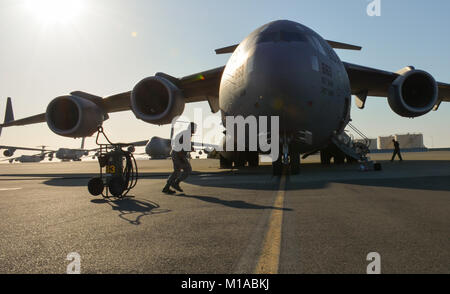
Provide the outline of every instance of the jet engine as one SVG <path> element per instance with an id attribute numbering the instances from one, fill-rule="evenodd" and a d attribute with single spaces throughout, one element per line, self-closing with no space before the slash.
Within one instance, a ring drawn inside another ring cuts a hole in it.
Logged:
<path id="1" fill-rule="evenodd" d="M 3 154 L 5 157 L 10 157 L 14 155 L 15 149 L 8 149 L 4 151 Z"/>
<path id="2" fill-rule="evenodd" d="M 134 88 L 131 95 L 131 104 L 132 110 L 137 118 L 149 123 L 161 125 L 171 123 L 173 119 L 183 113 L 185 104 L 184 98 L 179 88 L 167 79 L 159 76 L 153 76 L 141 80 Z"/>
<path id="3" fill-rule="evenodd" d="M 67 96 L 60 96 L 51 101 L 46 110 L 46 120 L 49 127 L 54 133 L 62 136 L 75 138 L 82 137 L 86 137 L 90 136 L 96 132 L 98 126 L 102 124 L 105 119 L 104 113 L 100 107 L 92 101 L 82 98 L 69 95 Z"/>
<path id="4" fill-rule="evenodd" d="M 393 111 L 399 115 L 405 117 L 417 117 L 425 114 L 432 110 L 438 99 L 438 87 L 436 82 L 432 75 L 424 71 L 412 69 L 409 67 L 397 73 L 401 74 L 392 84 L 389 89 L 388 100 L 390 106 Z"/>

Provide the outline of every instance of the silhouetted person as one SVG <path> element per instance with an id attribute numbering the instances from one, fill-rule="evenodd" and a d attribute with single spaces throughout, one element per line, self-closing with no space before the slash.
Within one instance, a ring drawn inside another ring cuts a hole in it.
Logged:
<path id="1" fill-rule="evenodd" d="M 400 150 L 400 147 L 398 141 L 397 142 L 394 138 L 392 141 L 393 141 L 394 147 L 394 152 L 392 157 L 391 162 L 394 161 L 395 156 L 398 155 L 398 156 L 401 162 L 402 161 L 403 161 Z"/>
<path id="2" fill-rule="evenodd" d="M 173 163 L 174 171 L 168 179 L 166 184 L 162 191 L 167 194 L 173 194 L 176 192 L 170 189 L 171 187 L 180 192 L 184 192 L 179 185 L 179 184 L 187 178 L 192 171 L 192 168 L 187 158 L 188 151 L 186 150 L 187 146 L 179 151 L 174 150 L 174 146 L 172 146 L 171 156 Z M 190 139 L 196 130 L 196 125 L 192 122 L 189 127 L 184 131 L 176 136 L 175 140 L 178 140 L 179 146 L 184 146 L 183 138 L 189 138 L 189 152 L 192 151 L 192 147 L 190 143 Z"/>

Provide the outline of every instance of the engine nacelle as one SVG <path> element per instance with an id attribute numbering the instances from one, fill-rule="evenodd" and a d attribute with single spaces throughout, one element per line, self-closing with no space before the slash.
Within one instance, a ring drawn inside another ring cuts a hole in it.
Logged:
<path id="1" fill-rule="evenodd" d="M 83 98 L 67 95 L 69 96 L 60 96 L 51 101 L 47 108 L 46 115 L 46 120 L 49 127 L 56 134 L 67 137 L 77 138 L 90 136 L 96 132 L 98 127 L 103 123 L 105 116 L 101 108 L 93 102 Z"/>
<path id="2" fill-rule="evenodd" d="M 390 106 L 393 111 L 399 115 L 405 117 L 417 117 L 425 114 L 432 110 L 436 103 L 438 98 L 438 87 L 434 78 L 428 72 L 408 68 L 402 72 L 399 72 L 400 76 L 393 82 L 389 89 L 388 100 Z"/>
<path id="3" fill-rule="evenodd" d="M 181 90 L 170 81 L 162 77 L 155 76 L 146 78 L 140 81 L 134 88 L 131 95 L 131 104 L 132 110 L 137 118 L 149 123 L 161 125 L 171 123 L 174 118 L 182 114 L 184 110 L 185 102 Z"/>
<path id="4" fill-rule="evenodd" d="M 3 154 L 5 157 L 10 157 L 14 155 L 15 151 L 15 149 L 8 149 L 4 151 Z"/>

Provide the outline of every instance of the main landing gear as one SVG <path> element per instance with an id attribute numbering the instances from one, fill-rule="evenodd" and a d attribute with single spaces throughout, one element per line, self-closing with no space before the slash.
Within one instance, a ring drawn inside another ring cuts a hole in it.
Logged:
<path id="1" fill-rule="evenodd" d="M 235 154 L 228 159 L 222 155 L 220 155 L 220 168 L 223 169 L 229 169 L 233 168 L 233 166 L 236 168 L 242 168 L 248 165 L 248 167 L 258 167 L 259 165 L 259 156 L 258 152 L 247 151 L 243 152 L 237 152 L 236 150 Z"/>

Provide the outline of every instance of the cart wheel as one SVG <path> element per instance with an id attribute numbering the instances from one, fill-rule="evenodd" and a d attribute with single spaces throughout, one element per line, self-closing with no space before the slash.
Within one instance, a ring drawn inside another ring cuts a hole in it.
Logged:
<path id="1" fill-rule="evenodd" d="M 123 193 L 125 189 L 125 183 L 123 178 L 119 176 L 117 177 L 113 177 L 109 182 L 109 186 L 108 184 L 109 190 L 113 196 L 118 197 L 122 196 Z"/>
<path id="2" fill-rule="evenodd" d="M 101 195 L 104 189 L 104 184 L 101 178 L 97 177 L 95 177 L 90 180 L 88 184 L 88 189 L 91 195 L 96 196 Z"/>

